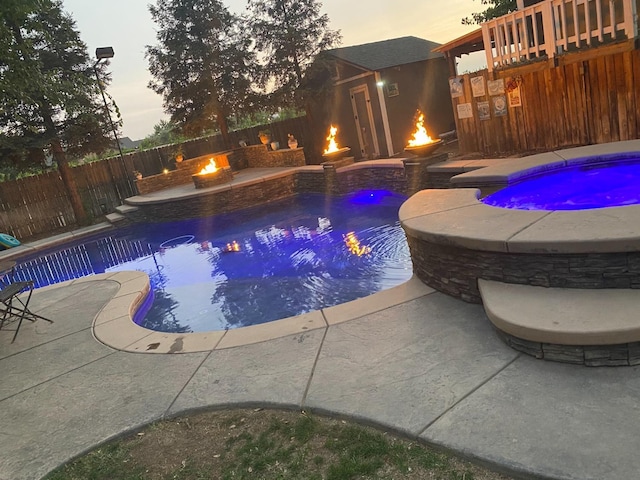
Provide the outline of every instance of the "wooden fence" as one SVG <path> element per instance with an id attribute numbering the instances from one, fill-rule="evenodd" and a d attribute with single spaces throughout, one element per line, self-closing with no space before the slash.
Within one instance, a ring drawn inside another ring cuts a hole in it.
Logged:
<path id="1" fill-rule="evenodd" d="M 76 220 L 58 171 L 52 171 L 41 175 L 0 183 L 0 233 L 7 233 L 23 241 L 32 237 L 50 234 L 75 226 Z M 177 145 L 169 145 L 128 154 L 71 168 L 84 206 L 90 218 L 95 219 L 112 212 L 128 198 L 136 194 L 133 172 L 137 170 L 145 176 L 161 173 L 164 168 L 175 169 L 174 152 Z M 258 132 L 267 128 L 271 130 L 273 139 L 279 141 L 281 148 L 286 148 L 287 136 L 290 132 L 298 139 L 300 146 L 305 147 L 305 140 L 311 139 L 311 130 L 306 117 L 299 117 L 230 133 L 231 145 L 236 147 L 242 139 L 249 144 L 259 144 Z M 226 150 L 223 140 L 219 134 L 188 141 L 181 145 L 186 159 Z M 317 163 L 318 153 L 305 151 L 308 163 Z"/>
<path id="2" fill-rule="evenodd" d="M 492 72 L 482 71 L 451 79 L 456 124 L 461 152 L 480 152 L 491 155 L 524 152 L 546 151 L 573 146 L 603 143 L 640 138 L 640 125 L 637 114 L 640 103 L 640 53 L 631 41 L 565 55 L 551 60 Z M 462 86 L 461 91 L 453 86 Z"/>

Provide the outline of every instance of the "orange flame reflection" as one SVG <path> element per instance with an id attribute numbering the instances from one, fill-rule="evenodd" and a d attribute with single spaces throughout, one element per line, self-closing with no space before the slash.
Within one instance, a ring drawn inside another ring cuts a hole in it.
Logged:
<path id="1" fill-rule="evenodd" d="M 412 133 L 412 138 L 408 142 L 408 146 L 414 146 L 425 145 L 429 143 L 433 143 L 434 141 L 427 133 L 426 129 L 424 125 L 424 114 L 420 112 L 416 124 L 416 131 Z"/>
<path id="2" fill-rule="evenodd" d="M 343 236 L 345 244 L 351 253 L 355 255 L 360 256 L 368 254 L 371 252 L 371 247 L 365 246 L 360 245 L 360 242 L 353 231 Z"/>
<path id="3" fill-rule="evenodd" d="M 203 175 L 216 172 L 218 169 L 214 158 L 211 158 L 208 164 L 203 168 L 201 170 L 198 174 Z"/>

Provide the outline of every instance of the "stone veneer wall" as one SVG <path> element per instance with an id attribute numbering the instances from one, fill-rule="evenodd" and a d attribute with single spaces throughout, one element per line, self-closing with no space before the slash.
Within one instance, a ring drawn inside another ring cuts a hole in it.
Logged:
<path id="1" fill-rule="evenodd" d="M 411 195 L 425 188 L 448 188 L 450 179 L 455 173 L 451 172 L 447 172 L 446 179 L 441 174 L 437 180 L 439 183 L 446 182 L 446 186 L 435 186 L 434 181 L 435 177 L 433 173 L 428 171 L 428 166 L 438 163 L 446 161 L 449 155 L 445 154 L 436 154 L 426 157 L 413 157 L 403 160 L 404 168 L 408 179 L 410 180 L 407 185 L 407 194 Z"/>
<path id="2" fill-rule="evenodd" d="M 238 148 L 233 150 L 234 158 L 231 163 L 232 170 L 240 170 L 246 168 L 258 168 L 287 167 L 304 166 L 306 162 L 303 148 L 290 149 L 268 150 L 267 146 L 261 144 Z"/>
<path id="3" fill-rule="evenodd" d="M 598 367 L 603 366 L 629 366 L 640 365 L 640 342 L 611 345 L 586 346 L 572 345 L 562 345 L 533 342 L 518 338 L 494 328 L 498 335 L 505 343 L 514 349 L 537 358 L 552 361 Z"/>
<path id="4" fill-rule="evenodd" d="M 353 156 L 336 161 L 323 162 L 322 167 L 326 167 L 324 184 L 320 187 L 315 176 L 309 189 L 304 191 L 319 191 L 334 194 L 344 194 L 355 189 L 376 188 L 388 188 L 394 191 L 410 195 L 424 188 L 449 188 L 448 180 L 455 174 L 450 172 L 437 176 L 427 171 L 427 167 L 433 163 L 446 160 L 447 154 L 442 154 L 423 159 L 415 159 L 405 162 L 404 168 L 391 168 L 387 166 L 362 168 L 339 172 L 340 168 L 354 163 Z M 292 167 L 305 165 L 304 148 L 269 150 L 262 144 L 237 148 L 226 152 L 219 152 L 189 159 L 177 164 L 177 170 L 144 178 L 136 182 L 139 194 L 146 194 L 174 186 L 187 184 L 192 182 L 191 176 L 201 170 L 213 156 L 218 167 L 228 166 L 234 171 L 250 168 Z"/>
<path id="5" fill-rule="evenodd" d="M 192 198 L 160 203 L 138 205 L 138 209 L 126 214 L 128 220 L 132 222 L 149 222 L 202 217 L 238 210 L 301 193 L 319 193 L 340 195 L 363 189 L 388 189 L 398 193 L 405 194 L 407 181 L 402 166 L 395 167 L 381 166 L 369 166 L 361 168 L 339 171 L 318 167 L 293 171 L 289 175 L 245 185 L 239 184 L 232 187 L 226 185 Z"/>
<path id="6" fill-rule="evenodd" d="M 482 303 L 476 278 L 510 283 L 549 287 L 580 288 L 640 288 L 640 252 L 614 253 L 556 254 L 514 254 L 498 252 L 475 251 L 455 246 L 438 244 L 407 235 L 408 242 L 414 266 L 414 272 L 423 282 L 439 291 L 472 303 Z"/>
<path id="7" fill-rule="evenodd" d="M 382 167 L 371 166 L 366 168 L 348 169 L 336 172 L 336 182 L 332 193 L 337 194 L 346 194 L 353 191 L 368 189 L 388 189 L 398 193 L 406 194 L 407 190 L 407 178 L 405 174 L 405 170 L 400 166 L 396 167 L 390 167 L 386 166 Z"/>
<path id="8" fill-rule="evenodd" d="M 193 182 L 192 175 L 198 173 L 213 157 L 218 167 L 229 167 L 229 161 L 228 157 L 232 155 L 232 152 L 221 152 L 213 154 L 209 154 L 191 159 L 185 160 L 176 164 L 177 169 L 165 173 L 149 176 L 136 181 L 138 192 L 141 195 L 150 193 L 174 186 L 188 184 Z"/>
<path id="9" fill-rule="evenodd" d="M 213 186 L 231 182 L 233 179 L 233 175 L 232 171 L 230 167 L 224 167 L 212 172 L 204 175 L 200 174 L 196 174 L 192 175 L 192 180 L 196 189 L 207 188 Z"/>
<path id="10" fill-rule="evenodd" d="M 139 205 L 137 210 L 126 214 L 127 218 L 135 222 L 158 222 L 179 219 L 204 217 L 222 213 L 230 212 L 254 206 L 258 204 L 285 198 L 296 193 L 294 176 L 291 175 L 270 180 L 232 188 L 224 186 L 191 198 L 185 198 L 169 202 Z"/>

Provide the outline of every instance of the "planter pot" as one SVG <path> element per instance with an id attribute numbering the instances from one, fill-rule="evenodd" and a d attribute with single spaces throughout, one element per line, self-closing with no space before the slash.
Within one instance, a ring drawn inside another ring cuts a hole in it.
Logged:
<path id="1" fill-rule="evenodd" d="M 270 136 L 261 135 L 259 138 L 262 144 L 267 145 L 271 143 L 271 138 Z"/>
<path id="2" fill-rule="evenodd" d="M 274 141 L 270 143 L 272 150 L 274 150 L 274 151 L 279 149 L 279 142 L 275 141 Z"/>
<path id="3" fill-rule="evenodd" d="M 182 162 L 184 158 L 183 155 L 176 155 L 175 159 L 177 163 L 181 163 Z"/>
<path id="4" fill-rule="evenodd" d="M 298 143 L 295 139 L 294 141 L 289 141 L 288 144 L 289 148 L 292 149 L 298 148 Z"/>

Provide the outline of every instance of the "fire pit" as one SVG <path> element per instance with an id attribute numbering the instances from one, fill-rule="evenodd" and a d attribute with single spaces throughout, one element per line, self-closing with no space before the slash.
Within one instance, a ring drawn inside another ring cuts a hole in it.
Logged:
<path id="1" fill-rule="evenodd" d="M 405 152 L 410 153 L 419 157 L 424 157 L 430 155 L 441 146 L 442 140 L 438 139 L 427 144 L 412 146 L 407 145 L 404 150 Z"/>
<path id="2" fill-rule="evenodd" d="M 337 143 L 335 139 L 337 132 L 337 128 L 331 125 L 330 129 L 330 133 L 327 139 L 329 143 L 327 149 L 325 149 L 322 156 L 326 161 L 333 162 L 345 158 L 351 151 L 351 147 L 345 147 L 339 148 Z"/>
<path id="3" fill-rule="evenodd" d="M 192 175 L 192 179 L 196 189 L 205 188 L 225 183 L 232 182 L 233 176 L 231 169 L 227 167 L 223 168 L 218 168 L 214 159 L 212 157 L 209 162 L 199 173 Z"/>
<path id="4" fill-rule="evenodd" d="M 323 158 L 328 161 L 332 161 L 344 158 L 345 157 L 349 154 L 351 150 L 350 147 L 342 147 L 342 148 L 332 151 L 327 153 L 327 152 L 323 153 Z"/>
<path id="5" fill-rule="evenodd" d="M 424 125 L 424 114 L 418 111 L 418 117 L 416 123 L 416 130 L 412 135 L 412 139 L 408 140 L 408 145 L 404 148 L 405 152 L 410 153 L 419 157 L 423 157 L 433 154 L 441 145 L 443 140 L 439 139 L 433 140 L 428 134 Z"/>

